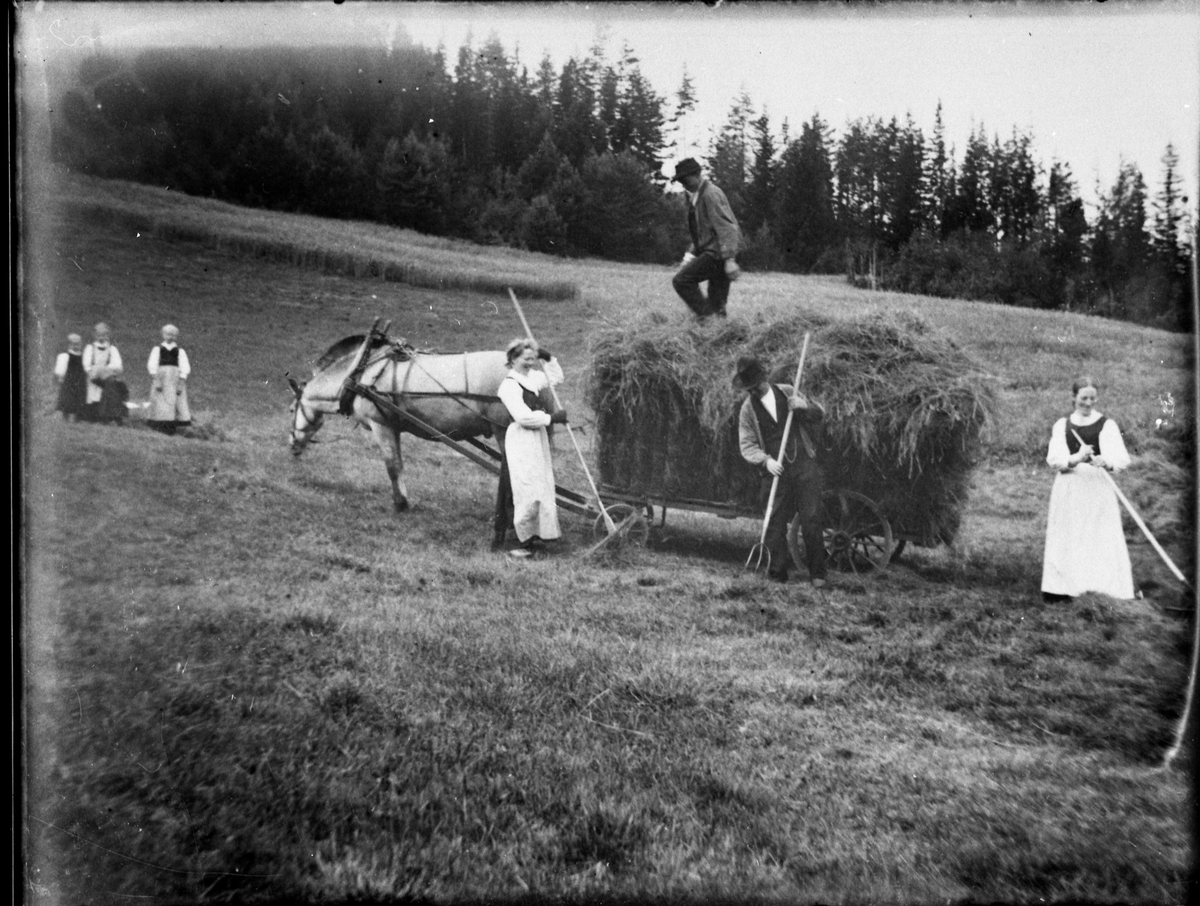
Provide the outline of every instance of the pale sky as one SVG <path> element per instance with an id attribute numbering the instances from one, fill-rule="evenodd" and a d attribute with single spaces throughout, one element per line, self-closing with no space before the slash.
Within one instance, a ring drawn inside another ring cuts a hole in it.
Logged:
<path id="1" fill-rule="evenodd" d="M 872 116 L 903 119 L 907 113 L 929 137 L 938 101 L 942 103 L 946 139 L 959 161 L 974 123 L 1005 140 L 1015 127 L 1033 136 L 1033 153 L 1047 168 L 1055 157 L 1069 164 L 1086 201 L 1113 184 L 1122 158 L 1140 166 L 1152 198 L 1162 182 L 1161 158 L 1169 141 L 1176 145 L 1185 192 L 1191 197 L 1200 181 L 1200 0 L 1109 3 L 756 3 L 711 7 L 702 4 L 476 3 L 77 3 L 55 0 L 19 7 L 17 50 L 49 56 L 78 53 L 97 45 L 113 51 L 140 47 L 395 42 L 402 30 L 430 49 L 443 42 L 451 65 L 468 35 L 476 48 L 492 33 L 533 72 L 547 51 L 557 71 L 569 56 L 583 57 L 602 34 L 608 60 L 615 62 L 628 43 L 656 92 L 671 100 L 687 69 L 700 101 L 685 138 L 703 155 L 710 130 L 723 123 L 735 98 L 745 90 L 759 113 L 766 108 L 777 134 L 786 117 L 793 133 L 816 112 L 839 136 L 850 120 Z"/>

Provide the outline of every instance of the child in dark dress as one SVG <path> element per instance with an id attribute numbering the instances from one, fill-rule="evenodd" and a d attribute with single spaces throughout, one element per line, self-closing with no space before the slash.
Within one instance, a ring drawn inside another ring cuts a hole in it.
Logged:
<path id="1" fill-rule="evenodd" d="M 83 364 L 83 345 L 81 335 L 71 334 L 67 336 L 68 350 L 59 354 L 56 361 L 54 372 L 58 387 L 56 410 L 62 413 L 64 419 L 71 421 L 78 420 L 83 417 L 87 401 L 87 377 Z"/>

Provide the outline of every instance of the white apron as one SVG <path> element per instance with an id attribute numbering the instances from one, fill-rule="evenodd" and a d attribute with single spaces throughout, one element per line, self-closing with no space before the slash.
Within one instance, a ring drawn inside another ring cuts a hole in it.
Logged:
<path id="1" fill-rule="evenodd" d="M 185 352 L 179 348 L 179 365 L 159 365 L 160 351 L 163 347 L 154 347 L 148 362 L 148 370 L 152 378 L 150 404 L 146 417 L 149 422 L 182 425 L 191 424 L 190 410 L 187 395 L 186 369 L 190 370 Z"/>
<path id="2" fill-rule="evenodd" d="M 1081 462 L 1071 470 L 1057 473 L 1052 489 L 1048 515 L 1041 590 L 1048 593 L 1076 597 L 1086 592 L 1097 592 L 1119 599 L 1132 599 L 1135 594 L 1130 560 L 1122 525 L 1120 505 L 1109 479 L 1101 468 Z M 1102 456 L 1118 470 L 1128 466 L 1130 459 L 1116 424 L 1109 419 L 1101 429 L 1100 446 Z M 1066 438 L 1067 419 L 1060 419 L 1053 429 L 1047 462 L 1058 469 L 1065 465 L 1068 456 Z M 1099 417 L 1097 412 L 1089 422 Z"/>
<path id="3" fill-rule="evenodd" d="M 557 509 L 551 452 L 547 430 L 550 420 L 549 413 L 532 409 L 525 403 L 522 388 L 537 394 L 549 384 L 543 371 L 531 371 L 525 377 L 512 370 L 501 384 L 497 393 L 515 421 L 507 427 L 505 438 L 505 455 L 507 459 L 513 495 L 514 525 L 518 540 L 523 543 L 535 536 L 548 540 L 561 537 Z"/>

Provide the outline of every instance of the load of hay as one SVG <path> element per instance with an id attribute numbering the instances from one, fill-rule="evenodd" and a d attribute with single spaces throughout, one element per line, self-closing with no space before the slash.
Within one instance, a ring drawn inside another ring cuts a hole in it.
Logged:
<path id="1" fill-rule="evenodd" d="M 823 458 L 827 487 L 856 490 L 878 503 L 898 536 L 926 546 L 952 542 L 957 532 L 975 453 L 995 408 L 995 396 L 988 377 L 950 341 L 933 332 L 916 316 L 872 316 L 835 321 L 807 311 L 772 321 L 726 321 L 684 326 L 658 315 L 602 333 L 593 344 L 587 397 L 598 419 L 600 480 L 611 487 L 679 503 L 714 503 L 753 513 L 761 511 L 759 474 L 743 460 L 738 450 L 737 415 L 744 396 L 730 387 L 738 355 L 758 356 L 776 383 L 792 384 L 806 330 L 812 332 L 801 388 L 826 408 Z"/>

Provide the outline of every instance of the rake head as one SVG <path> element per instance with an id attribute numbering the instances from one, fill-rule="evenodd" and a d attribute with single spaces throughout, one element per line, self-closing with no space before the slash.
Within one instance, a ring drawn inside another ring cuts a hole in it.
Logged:
<path id="1" fill-rule="evenodd" d="M 580 553 L 579 557 L 586 557 L 595 555 L 616 553 L 631 543 L 629 538 L 630 530 L 639 520 L 640 516 L 636 512 L 627 516 L 615 525 L 613 530 L 594 544 Z"/>
<path id="2" fill-rule="evenodd" d="M 769 571 L 771 560 L 771 553 L 762 542 L 756 544 L 752 547 L 743 569 L 750 571 L 758 571 L 765 566 Z"/>

